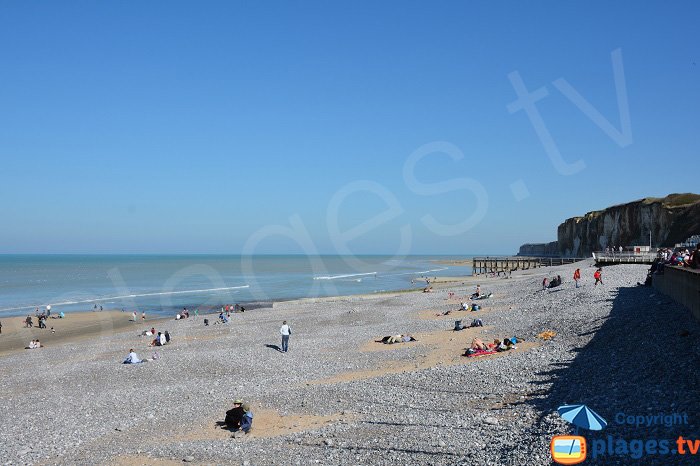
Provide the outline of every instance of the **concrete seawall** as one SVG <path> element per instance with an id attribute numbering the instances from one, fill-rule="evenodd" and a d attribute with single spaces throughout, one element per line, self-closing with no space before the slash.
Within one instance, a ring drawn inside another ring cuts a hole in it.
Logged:
<path id="1" fill-rule="evenodd" d="M 662 275 L 655 274 L 653 277 L 653 285 L 656 290 L 670 297 L 680 304 L 689 309 L 695 318 L 700 320 L 700 270 L 695 270 L 691 269 L 666 266 Z"/>

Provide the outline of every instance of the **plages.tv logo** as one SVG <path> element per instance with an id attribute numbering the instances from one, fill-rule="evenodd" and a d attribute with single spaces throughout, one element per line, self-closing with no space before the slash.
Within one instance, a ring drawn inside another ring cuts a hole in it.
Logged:
<path id="1" fill-rule="evenodd" d="M 585 437 L 577 435 L 579 428 L 590 430 L 603 430 L 607 425 L 607 421 L 585 405 L 565 405 L 558 408 L 558 412 L 563 419 L 575 426 L 575 430 L 574 435 L 559 435 L 552 437 L 550 445 L 550 450 L 553 461 L 559 464 L 569 465 L 581 463 L 586 460 L 587 452 L 587 446 Z"/>
<path id="2" fill-rule="evenodd" d="M 553 437 L 550 445 L 550 449 L 553 461 L 560 464 L 569 465 L 580 463 L 586 459 L 587 450 L 585 438 L 580 436 L 559 435 Z"/>

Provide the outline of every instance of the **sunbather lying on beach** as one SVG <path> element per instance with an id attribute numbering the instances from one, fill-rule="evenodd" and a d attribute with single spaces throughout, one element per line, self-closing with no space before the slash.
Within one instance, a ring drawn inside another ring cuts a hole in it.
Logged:
<path id="1" fill-rule="evenodd" d="M 386 336 L 380 340 L 376 340 L 376 342 L 380 342 L 386 344 L 402 343 L 405 342 L 418 341 L 411 335 L 396 335 L 394 336 Z"/>
<path id="2" fill-rule="evenodd" d="M 554 288 L 560 286 L 562 282 L 561 279 L 562 278 L 558 275 L 557 277 L 553 278 L 552 279 L 549 283 L 548 289 L 549 288 Z"/>
<path id="3" fill-rule="evenodd" d="M 481 319 L 475 319 L 473 320 L 472 320 L 471 324 L 467 326 L 463 325 L 463 321 L 461 320 L 455 321 L 455 326 L 453 330 L 455 331 L 459 331 L 470 328 L 479 327 L 483 327 L 483 323 Z"/>
<path id="4" fill-rule="evenodd" d="M 481 294 L 477 297 L 475 298 L 470 298 L 474 300 L 479 300 L 488 299 L 493 296 L 493 292 L 486 294 Z"/>
<path id="5" fill-rule="evenodd" d="M 471 343 L 470 348 L 470 349 L 477 350 L 490 350 L 489 346 L 485 344 L 484 344 L 482 340 L 478 338 L 474 338 Z"/>

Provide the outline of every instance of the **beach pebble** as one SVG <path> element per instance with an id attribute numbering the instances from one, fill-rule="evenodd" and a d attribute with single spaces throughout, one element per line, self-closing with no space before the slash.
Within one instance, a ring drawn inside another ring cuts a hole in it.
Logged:
<path id="1" fill-rule="evenodd" d="M 194 462 L 195 460 L 194 456 L 186 456 L 183 458 L 183 462 Z"/>
<path id="2" fill-rule="evenodd" d="M 498 424 L 498 420 L 496 418 L 492 417 L 486 417 L 483 422 L 490 425 L 496 425 Z"/>

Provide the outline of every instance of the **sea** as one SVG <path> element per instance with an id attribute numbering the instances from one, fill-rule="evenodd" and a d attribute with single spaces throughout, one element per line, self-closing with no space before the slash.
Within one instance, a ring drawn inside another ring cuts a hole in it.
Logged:
<path id="1" fill-rule="evenodd" d="M 0 255 L 0 317 L 33 314 L 38 307 L 42 312 L 49 305 L 52 312 L 87 311 L 98 309 L 113 309 L 165 315 L 184 308 L 206 311 L 217 309 L 226 304 L 241 304 L 249 309 L 268 305 L 272 302 L 305 298 L 377 293 L 425 287 L 425 277 L 463 276 L 471 274 L 471 267 L 442 265 L 439 260 L 465 259 L 470 256 L 407 256 L 271 255 L 242 256 L 238 255 Z"/>

